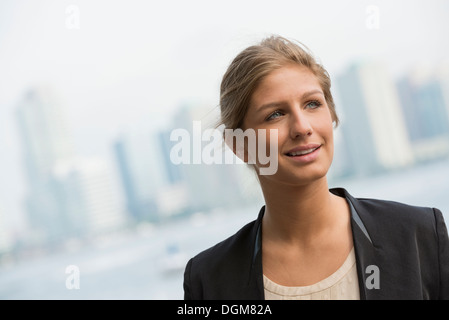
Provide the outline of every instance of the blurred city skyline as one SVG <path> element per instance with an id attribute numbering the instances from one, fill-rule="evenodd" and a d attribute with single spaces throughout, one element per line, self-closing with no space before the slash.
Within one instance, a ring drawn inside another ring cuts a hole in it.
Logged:
<path id="1" fill-rule="evenodd" d="M 170 158 L 171 148 L 179 142 L 170 140 L 171 131 L 181 128 L 191 133 L 195 121 L 199 121 L 203 131 L 214 126 L 218 117 L 218 110 L 204 105 L 186 104 L 178 109 L 168 123 L 159 129 L 144 132 L 122 131 L 108 146 L 111 152 L 109 157 L 87 157 L 74 151 L 73 137 L 66 124 L 65 106 L 58 100 L 56 92 L 49 87 L 39 86 L 24 92 L 16 107 L 14 116 L 21 138 L 22 166 L 27 178 L 27 188 L 22 199 L 24 224 L 17 234 L 11 231 L 12 224 L 5 223 L 6 211 L 1 212 L 0 243 L 5 251 L 36 245 L 49 246 L 62 241 L 100 236 L 106 233 L 123 230 L 141 222 L 154 223 L 167 222 L 176 217 L 251 204 L 262 200 L 257 181 L 248 168 L 237 164 L 187 164 L 175 165 Z M 341 124 L 336 130 L 336 148 L 334 162 L 329 175 L 332 182 L 344 178 L 364 178 L 394 170 L 407 168 L 424 163 L 449 158 L 449 72 L 433 73 L 429 70 L 419 69 L 420 73 L 405 74 L 395 81 L 389 74 L 387 66 L 377 62 L 368 61 L 351 65 L 336 77 L 334 84 L 339 103 Z"/>
<path id="2" fill-rule="evenodd" d="M 105 172 L 119 189 L 114 191 L 123 210 L 126 206 L 127 196 L 121 190 L 122 177 L 117 169 L 115 144 L 128 135 L 156 135 L 174 125 L 173 119 L 182 112 L 184 105 L 201 106 L 212 112 L 218 104 L 219 82 L 232 58 L 242 49 L 267 35 L 276 34 L 301 41 L 310 48 L 330 73 L 333 83 L 332 91 L 343 123 L 336 133 L 340 150 L 354 150 L 351 138 L 357 130 L 348 129 L 344 138 L 344 124 L 363 119 L 353 113 L 354 108 L 364 103 L 368 113 L 376 109 L 365 99 L 345 96 L 344 91 L 357 84 L 365 87 L 364 95 L 368 95 L 369 80 L 362 73 L 379 71 L 375 66 L 362 72 L 360 68 L 374 62 L 385 68 L 382 77 L 393 83 L 395 88 L 393 108 L 384 108 L 390 119 L 398 119 L 398 112 L 404 115 L 399 126 L 383 125 L 381 117 L 369 124 L 384 132 L 401 132 L 396 142 L 384 137 L 378 140 L 367 130 L 369 145 L 385 146 L 387 140 L 389 147 L 368 151 L 384 154 L 381 163 L 392 168 L 444 157 L 447 151 L 445 123 L 423 118 L 426 113 L 425 105 L 437 104 L 437 119 L 442 120 L 448 107 L 448 81 L 443 72 L 449 56 L 449 44 L 443 40 L 448 26 L 449 1 L 433 1 L 428 2 L 346 1 L 302 4 L 295 1 L 257 2 L 214 3 L 205 1 L 167 3 L 104 1 L 8 1 L 0 4 L 0 169 L 0 222 L 18 229 L 28 219 L 23 206 L 29 186 L 24 167 L 24 153 L 16 118 L 17 107 L 28 93 L 42 85 L 50 89 L 58 104 L 64 111 L 75 154 L 83 158 L 99 158 L 110 171 Z M 360 163 L 360 157 L 342 152 L 335 157 L 353 157 L 351 161 L 336 158 L 333 169 L 336 175 L 351 175 L 345 163 Z M 442 97 L 431 100 L 435 95 L 435 80 L 437 73 L 444 79 Z M 418 120 L 428 124 L 413 134 L 410 126 Z M 360 167 L 360 175 L 376 172 L 368 161 L 366 168 Z M 414 115 L 403 109 L 406 101 L 414 101 Z M 96 165 L 77 163 L 79 170 L 90 171 Z M 392 150 L 405 157 L 400 164 L 395 163 L 397 158 Z M 384 97 L 391 97 L 390 89 L 383 86 L 373 90 L 388 90 Z M 67 178 L 68 169 L 61 168 L 59 176 Z"/>

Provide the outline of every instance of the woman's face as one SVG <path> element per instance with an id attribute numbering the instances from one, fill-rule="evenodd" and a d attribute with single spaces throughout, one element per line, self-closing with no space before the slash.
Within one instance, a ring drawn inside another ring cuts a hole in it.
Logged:
<path id="1" fill-rule="evenodd" d="M 276 129 L 278 134 L 277 147 L 278 167 L 276 173 L 272 175 L 259 176 L 260 180 L 271 179 L 292 185 L 303 185 L 317 180 L 325 176 L 331 164 L 333 156 L 333 121 L 321 87 L 315 75 L 306 67 L 290 64 L 272 72 L 262 80 L 251 97 L 250 105 L 244 119 L 243 129 L 266 129 L 265 141 L 266 145 L 266 150 L 270 150 L 270 129 Z"/>

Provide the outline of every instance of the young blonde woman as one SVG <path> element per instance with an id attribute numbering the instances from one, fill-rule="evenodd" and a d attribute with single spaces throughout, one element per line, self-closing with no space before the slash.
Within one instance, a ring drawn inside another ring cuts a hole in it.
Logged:
<path id="1" fill-rule="evenodd" d="M 277 141 L 270 141 L 270 135 L 266 135 L 266 144 L 276 143 L 278 167 L 274 174 L 258 175 L 265 202 L 257 219 L 245 226 L 234 235 L 191 259 L 186 266 L 184 278 L 185 299 L 449 299 L 449 240 L 442 214 L 438 209 L 411 206 L 395 202 L 370 199 L 355 199 L 343 188 L 329 189 L 326 175 L 332 163 L 334 147 L 333 128 L 339 123 L 330 89 L 331 83 L 327 72 L 303 46 L 281 37 L 272 36 L 242 51 L 232 62 L 222 80 L 220 102 L 222 123 L 229 129 L 277 131 Z"/>

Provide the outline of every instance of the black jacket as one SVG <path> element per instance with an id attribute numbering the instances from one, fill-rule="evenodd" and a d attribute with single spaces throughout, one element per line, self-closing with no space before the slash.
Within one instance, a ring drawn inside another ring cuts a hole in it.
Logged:
<path id="1" fill-rule="evenodd" d="M 391 201 L 353 198 L 345 189 L 337 188 L 329 191 L 347 199 L 351 207 L 351 225 L 355 251 L 360 294 L 360 299 L 449 299 L 449 240 L 446 226 L 441 212 L 437 209 L 411 206 Z M 184 287 L 185 299 L 227 299 L 231 300 L 244 299 L 252 300 L 264 298 L 263 278 L 261 252 L 261 223 L 265 207 L 262 208 L 257 219 L 243 227 L 236 234 L 201 253 L 189 260 L 184 273 Z"/>

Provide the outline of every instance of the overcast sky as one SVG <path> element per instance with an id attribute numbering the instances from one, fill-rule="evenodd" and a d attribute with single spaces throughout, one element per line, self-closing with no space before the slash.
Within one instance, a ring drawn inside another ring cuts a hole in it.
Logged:
<path id="1" fill-rule="evenodd" d="M 278 34 L 301 41 L 308 46 L 323 63 L 333 78 L 353 61 L 368 59 L 384 60 L 394 76 L 398 76 L 416 64 L 425 63 L 436 65 L 449 55 L 447 36 L 449 29 L 449 1 L 434 0 L 408 1 L 321 0 L 317 1 L 281 0 L 272 1 L 240 0 L 215 1 L 207 0 L 138 1 L 84 0 L 1 0 L 0 8 L 0 205 L 13 214 L 19 213 L 18 199 L 23 195 L 25 187 L 13 110 L 27 88 L 44 84 L 53 88 L 60 97 L 79 153 L 88 156 L 110 153 L 110 144 L 120 131 L 155 129 L 168 123 L 173 112 L 184 103 L 199 103 L 213 107 L 218 104 L 218 88 L 221 77 L 232 58 L 243 48 L 270 34 Z"/>

